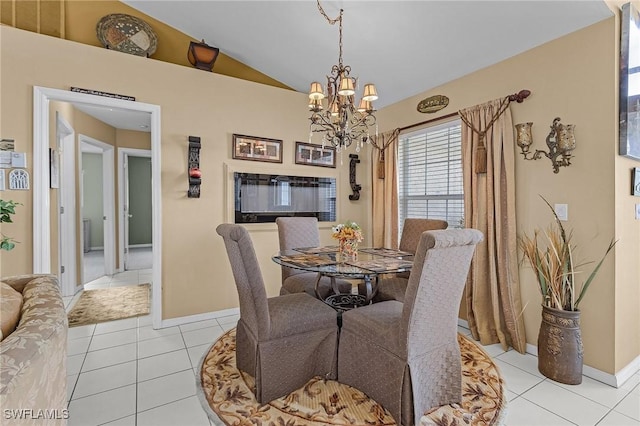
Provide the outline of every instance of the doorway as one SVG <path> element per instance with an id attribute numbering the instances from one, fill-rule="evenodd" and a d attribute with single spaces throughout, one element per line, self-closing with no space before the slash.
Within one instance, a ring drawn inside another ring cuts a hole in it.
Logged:
<path id="1" fill-rule="evenodd" d="M 119 232 L 119 254 L 121 261 L 121 268 L 126 271 L 152 269 L 152 258 L 153 238 L 151 224 L 152 198 L 151 200 L 152 175 L 151 151 L 147 150 L 128 148 L 118 148 L 118 193 L 120 209 Z"/>
<path id="2" fill-rule="evenodd" d="M 114 158 L 114 151 L 113 146 L 85 135 L 78 136 L 81 156 L 78 161 L 81 179 L 79 187 L 80 197 L 80 206 L 82 255 L 82 284 L 86 284 L 106 275 L 112 275 L 115 271 L 115 226 L 114 174 L 113 170 Z"/>
<path id="3" fill-rule="evenodd" d="M 50 160 L 49 144 L 50 136 L 49 106 L 52 101 L 68 102 L 77 105 L 88 105 L 109 110 L 115 109 L 133 114 L 143 113 L 150 115 L 152 178 L 152 235 L 153 241 L 152 254 L 153 260 L 152 275 L 151 309 L 154 328 L 162 328 L 162 257 L 161 214 L 162 210 L 161 163 L 161 140 L 160 107 L 155 105 L 56 89 L 34 86 L 33 111 L 33 173 L 32 180 L 33 202 L 33 273 L 53 273 L 59 276 L 58 271 L 52 271 L 51 238 L 52 234 L 51 223 L 49 180 Z"/>

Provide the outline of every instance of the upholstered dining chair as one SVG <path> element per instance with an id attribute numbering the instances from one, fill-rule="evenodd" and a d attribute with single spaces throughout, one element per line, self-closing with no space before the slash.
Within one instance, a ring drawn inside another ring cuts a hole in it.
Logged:
<path id="1" fill-rule="evenodd" d="M 338 381 L 356 387 L 384 406 L 399 424 L 409 426 L 419 423 L 421 415 L 431 408 L 461 401 L 461 357 L 457 337 L 457 322 L 459 306 L 475 247 L 482 238 L 482 233 L 472 229 L 450 229 L 424 232 L 421 236 L 411 272 L 404 303 L 397 301 L 386 301 L 351 310 L 342 314 L 338 361 Z"/>
<path id="2" fill-rule="evenodd" d="M 267 298 L 263 278 L 250 235 L 243 226 L 231 224 L 221 224 L 215 230 L 223 238 L 239 296 L 240 314 L 236 334 L 236 358 L 237 368 L 255 377 L 255 395 L 258 402 L 262 404 L 283 396 L 299 388 L 314 376 L 336 378 L 338 332 L 336 311 L 321 301 L 305 293 L 300 293 Z"/>
<path id="3" fill-rule="evenodd" d="M 448 227 L 448 223 L 443 220 L 418 218 L 406 218 L 404 222 L 399 246 L 399 250 L 415 254 L 422 234 L 425 231 L 445 229 Z M 379 279 L 378 284 L 378 290 L 374 298 L 375 302 L 390 300 L 397 300 L 403 302 L 408 282 L 409 272 L 402 272 L 393 276 Z"/>
<path id="4" fill-rule="evenodd" d="M 330 277 L 322 276 L 318 284 L 318 293 L 316 296 L 315 285 L 319 274 L 295 269 L 282 266 L 282 286 L 280 290 L 280 295 L 295 293 L 305 292 L 315 297 L 318 297 L 324 300 L 328 296 L 334 293 L 334 287 L 341 293 L 351 293 L 351 283 L 345 280 L 333 278 L 334 282 L 333 284 Z M 281 251 L 304 247 L 316 247 L 320 245 L 320 240 L 318 228 L 318 220 L 314 217 L 278 217 L 276 220 L 279 238 L 279 247 Z"/>

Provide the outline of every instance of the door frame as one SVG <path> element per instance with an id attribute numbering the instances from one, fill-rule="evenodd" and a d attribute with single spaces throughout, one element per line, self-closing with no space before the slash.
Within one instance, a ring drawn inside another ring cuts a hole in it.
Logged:
<path id="1" fill-rule="evenodd" d="M 128 148 L 122 148 L 118 147 L 118 154 L 118 210 L 119 219 L 118 227 L 119 239 L 118 250 L 120 262 L 118 269 L 120 272 L 125 270 L 125 224 L 127 211 L 124 209 L 125 203 L 125 184 L 128 184 L 128 178 L 124 173 L 124 169 L 125 159 L 131 156 L 151 158 L 152 154 L 151 150 Z M 152 247 L 155 242 L 152 239 Z"/>
<path id="2" fill-rule="evenodd" d="M 115 220 L 116 214 L 114 180 L 114 146 L 80 133 L 78 136 L 80 154 L 85 152 L 101 154 L 102 158 L 103 209 L 103 242 L 105 274 L 112 275 L 116 272 L 115 257 Z M 80 179 L 79 192 L 83 194 L 84 179 Z M 82 171 L 82 155 L 80 155 L 78 162 L 78 170 Z M 80 247 L 84 247 L 84 234 L 81 232 L 81 242 Z M 82 218 L 80 217 L 79 228 L 82 224 Z"/>
<path id="3" fill-rule="evenodd" d="M 162 208 L 161 153 L 161 110 L 159 105 L 149 104 L 38 86 L 34 86 L 33 91 L 33 218 L 33 273 L 51 273 L 51 230 L 49 178 L 50 101 L 73 102 L 151 113 L 152 186 L 152 224 L 153 252 L 152 287 L 151 298 L 153 327 L 157 329 L 162 327 Z"/>
<path id="4" fill-rule="evenodd" d="M 76 182 L 75 173 L 75 131 L 65 118 L 56 111 L 56 151 L 51 153 L 62 157 L 62 166 L 59 170 L 61 186 L 57 192 L 59 206 L 64 208 L 64 214 L 58 209 L 58 270 L 55 275 L 60 276 L 61 291 L 63 296 L 73 296 L 82 286 L 78 285 L 76 264 L 77 260 L 76 234 L 77 230 L 76 217 L 76 195 L 75 186 Z M 66 266 L 63 274 L 61 266 Z M 72 190 L 64 190 L 65 187 Z"/>

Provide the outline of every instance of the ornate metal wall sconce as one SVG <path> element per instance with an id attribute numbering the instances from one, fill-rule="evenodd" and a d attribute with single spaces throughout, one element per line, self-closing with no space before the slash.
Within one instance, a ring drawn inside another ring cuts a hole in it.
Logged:
<path id="1" fill-rule="evenodd" d="M 529 157 L 529 149 L 533 141 L 532 134 L 532 122 L 516 124 L 516 143 L 521 148 L 521 152 L 526 160 L 538 160 L 544 156 L 550 159 L 555 173 L 559 173 L 559 167 L 569 166 L 572 152 L 576 146 L 576 142 L 574 132 L 575 125 L 571 124 L 565 125 L 560 123 L 561 118 L 557 117 L 553 120 L 550 132 L 546 139 L 546 143 L 549 148 L 549 152 L 542 150 L 537 150 Z"/>

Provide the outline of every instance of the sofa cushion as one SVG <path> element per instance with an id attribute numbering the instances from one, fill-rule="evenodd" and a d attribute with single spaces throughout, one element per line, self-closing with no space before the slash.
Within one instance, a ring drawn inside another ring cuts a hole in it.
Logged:
<path id="1" fill-rule="evenodd" d="M 23 303 L 23 297 L 21 293 L 15 290 L 10 286 L 4 282 L 0 282 L 0 312 L 3 312 L 0 316 L 0 341 L 14 331 L 18 324 Z"/>

